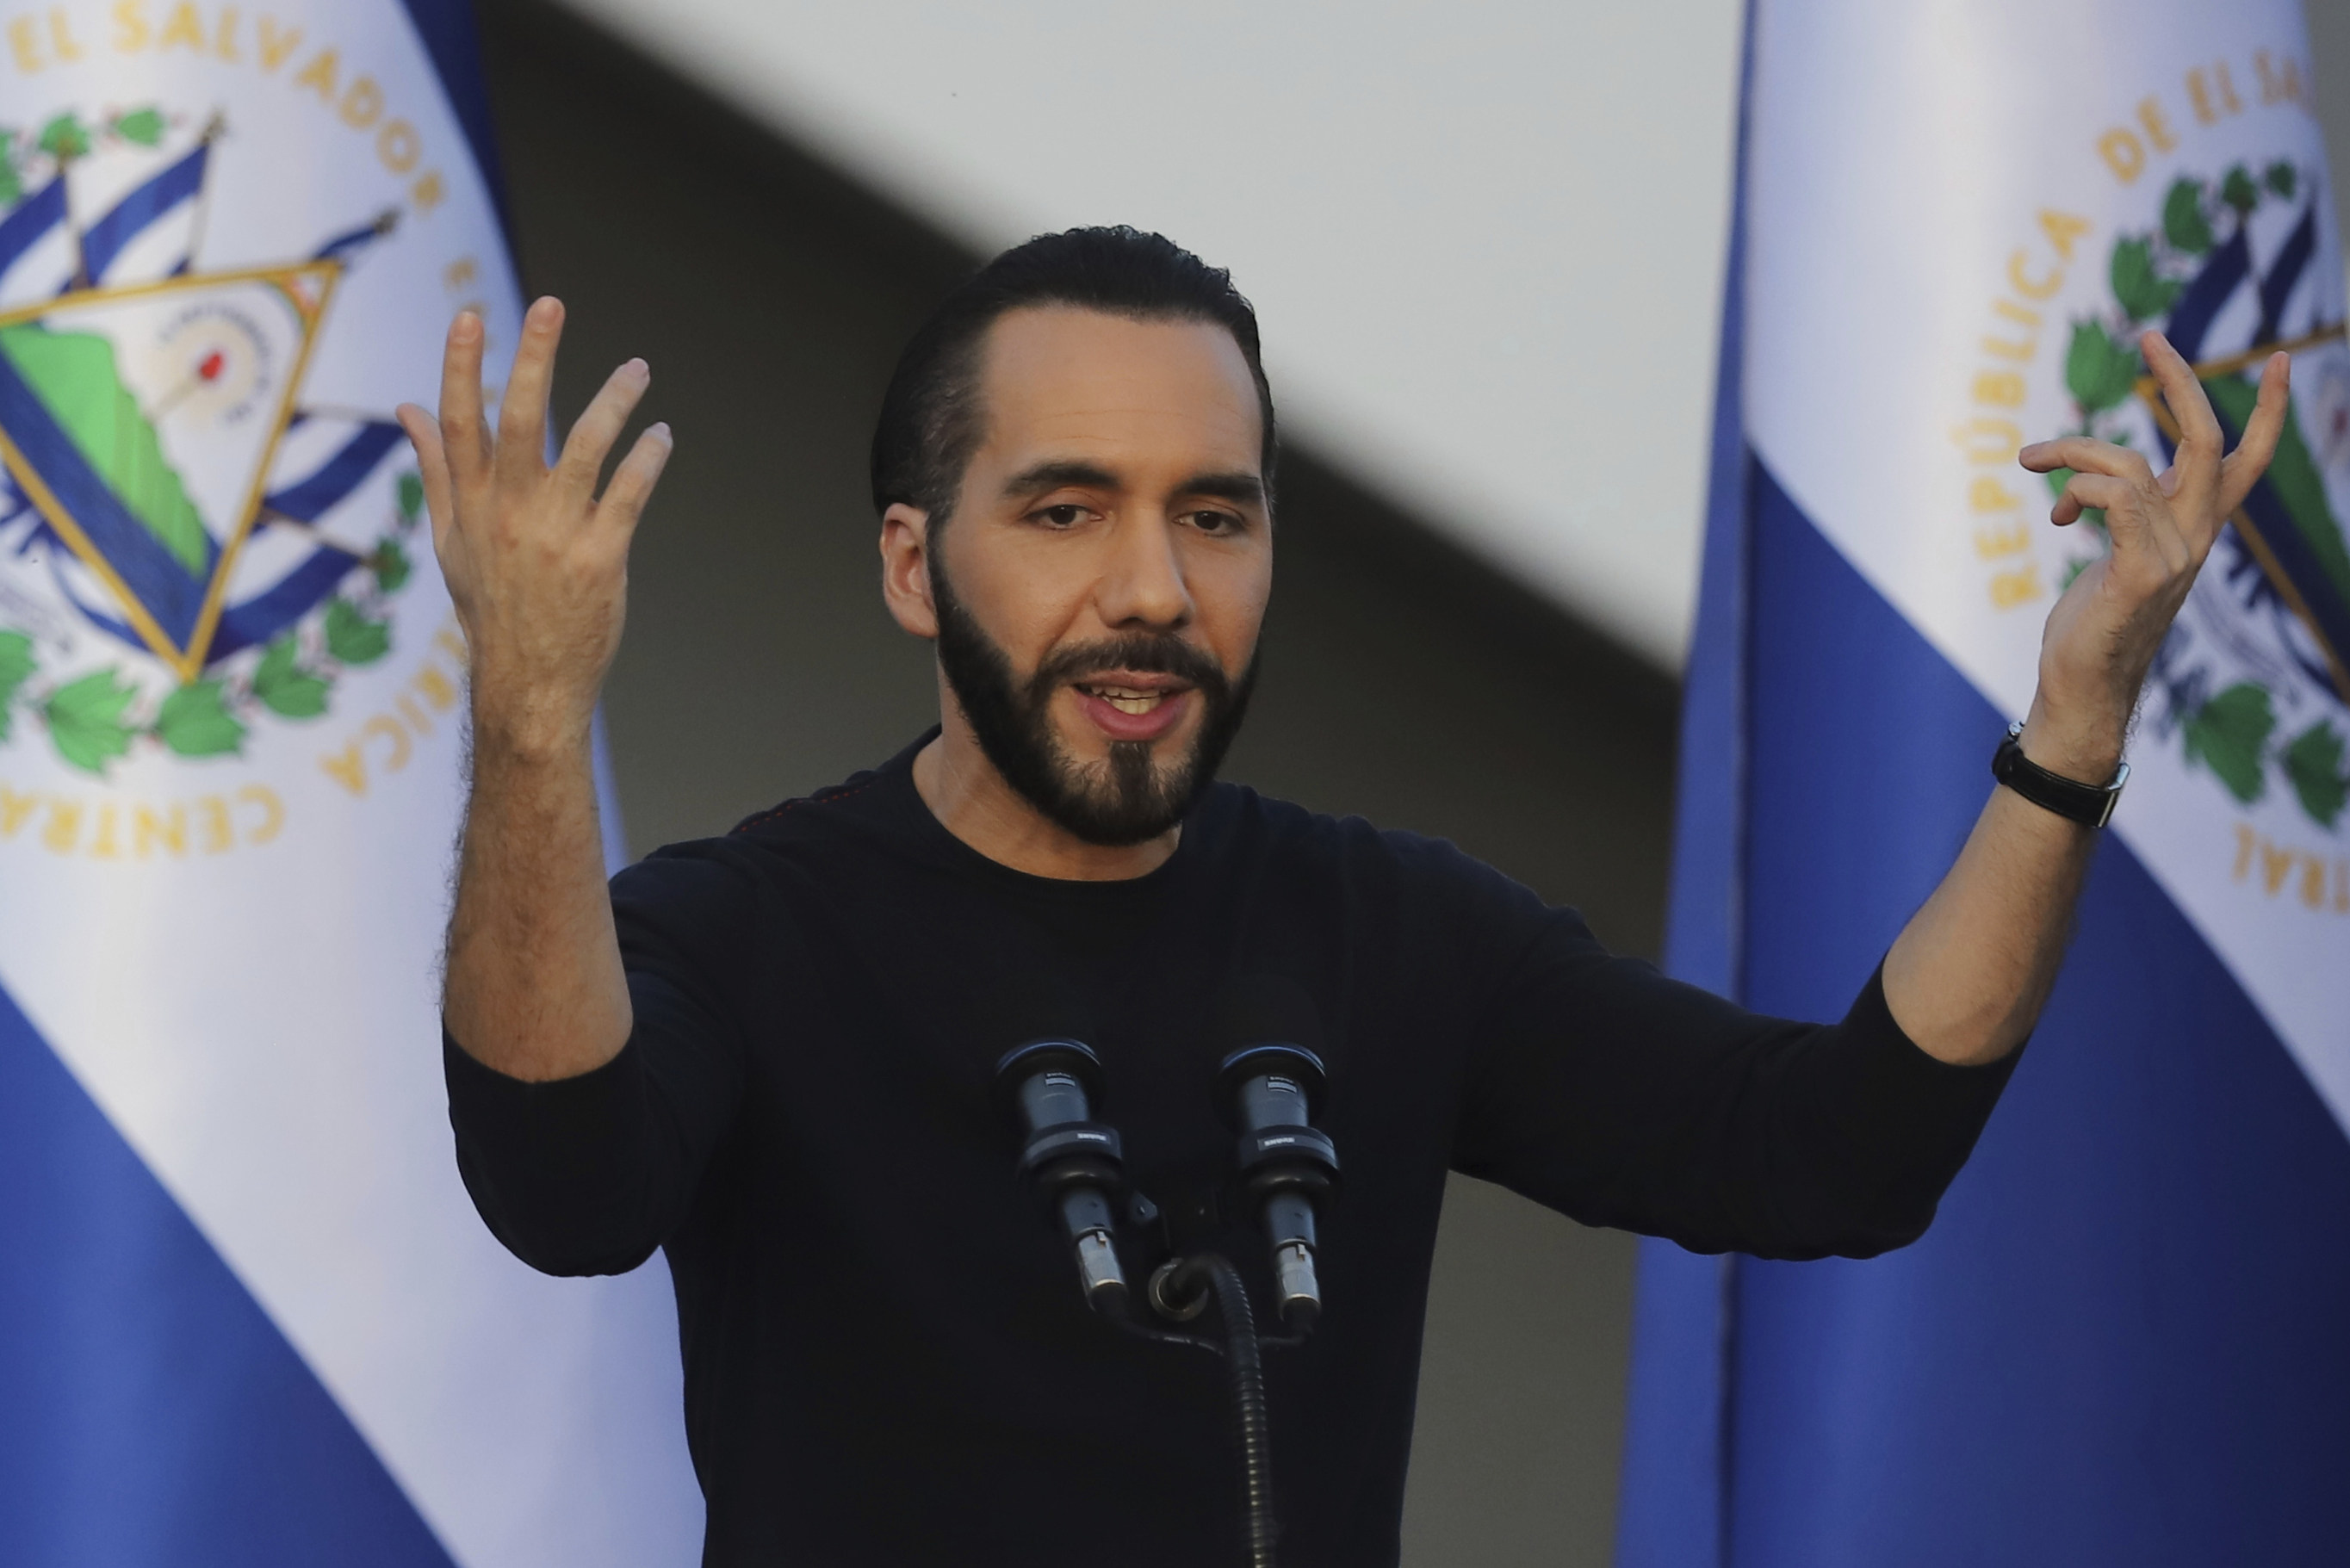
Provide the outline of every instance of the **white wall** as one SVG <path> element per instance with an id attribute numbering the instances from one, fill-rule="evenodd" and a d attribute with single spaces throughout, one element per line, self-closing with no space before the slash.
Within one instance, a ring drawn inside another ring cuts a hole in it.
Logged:
<path id="1" fill-rule="evenodd" d="M 1180 5 L 1049 0 L 985 5 L 939 0 L 566 0 L 981 251 L 1072 223 L 1121 222 L 1159 230 L 1232 272 L 1261 311 L 1270 372 L 1292 433 L 1662 665 L 1678 666 L 1690 618 L 1732 140 L 1740 0 L 1457 0 L 1445 5 L 1207 0 Z"/>

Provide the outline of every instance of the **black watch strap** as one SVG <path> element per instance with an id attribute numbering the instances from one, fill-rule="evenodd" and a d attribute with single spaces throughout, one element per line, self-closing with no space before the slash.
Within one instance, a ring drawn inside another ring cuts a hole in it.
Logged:
<path id="1" fill-rule="evenodd" d="M 1991 770 L 1996 781 L 2043 809 L 2094 828 L 2106 826 L 2129 775 L 2129 765 L 2123 763 L 2109 785 L 2092 785 L 2064 777 L 2037 765 L 2023 755 L 2019 742 L 2023 723 L 2013 722 L 1994 754 Z"/>

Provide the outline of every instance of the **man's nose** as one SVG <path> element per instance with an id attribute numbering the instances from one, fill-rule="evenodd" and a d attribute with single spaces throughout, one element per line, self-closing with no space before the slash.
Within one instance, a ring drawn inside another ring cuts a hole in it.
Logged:
<path id="1" fill-rule="evenodd" d="M 1172 628 L 1188 624 L 1195 610 L 1177 553 L 1173 522 L 1162 516 L 1146 514 L 1121 518 L 1112 532 L 1108 556 L 1097 591 L 1097 610 L 1107 626 Z"/>

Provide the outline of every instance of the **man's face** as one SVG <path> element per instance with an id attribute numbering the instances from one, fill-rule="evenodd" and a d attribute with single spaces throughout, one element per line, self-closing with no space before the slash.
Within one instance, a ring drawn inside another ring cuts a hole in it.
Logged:
<path id="1" fill-rule="evenodd" d="M 985 754 L 1017 791 L 1058 825 L 1088 843 L 1137 844 L 1170 828 L 1210 780 L 1242 719 L 1271 578 L 1272 540 L 1262 477 L 1258 394 L 1236 342 L 1219 326 L 1184 321 L 1139 322 L 1072 307 L 1009 312 L 991 328 L 979 372 L 984 435 L 964 474 L 957 507 L 928 556 L 941 668 Z"/>

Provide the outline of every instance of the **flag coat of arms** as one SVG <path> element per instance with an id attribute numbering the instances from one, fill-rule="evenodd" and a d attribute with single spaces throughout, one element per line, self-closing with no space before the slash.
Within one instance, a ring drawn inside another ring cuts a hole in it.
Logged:
<path id="1" fill-rule="evenodd" d="M 2174 435 L 2136 347 L 2154 327 L 2194 365 L 2233 441 L 2268 353 L 2293 354 L 2293 407 L 2275 462 L 2225 532 L 2160 654 L 2132 737 L 2128 789 L 2098 849 L 2064 977 L 1991 1126 L 1924 1240 L 1879 1260 L 1799 1264 L 1706 1258 L 1645 1242 L 1617 1561 L 1627 1568 L 2033 1563 L 2338 1563 L 2350 1549 L 2350 391 L 2343 258 L 2296 3 L 1753 0 L 1703 583 L 1687 699 L 1670 961 L 1678 972 L 1774 1012 L 1835 1017 L 1951 861 L 1985 796 L 1993 745 L 2032 701 L 2041 627 L 2057 594 L 2106 547 L 2095 514 L 2061 532 L 2046 522 L 2054 490 L 2014 462 L 2022 443 L 2082 431 L 2168 462 Z"/>
<path id="2" fill-rule="evenodd" d="M 447 0 L 296 0 L 257 7 L 171 0 L 70 0 L 0 19 L 0 1559 L 14 1563 L 620 1564 L 691 1558 L 701 1508 L 683 1449 L 673 1313 L 660 1269 L 589 1284 L 540 1279 L 508 1258 L 475 1219 L 454 1169 L 440 1077 L 435 963 L 460 798 L 464 649 L 433 564 L 416 471 L 390 412 L 400 400 L 434 400 L 444 323 L 470 305 L 510 348 L 520 305 L 496 211 L 470 13 Z"/>

